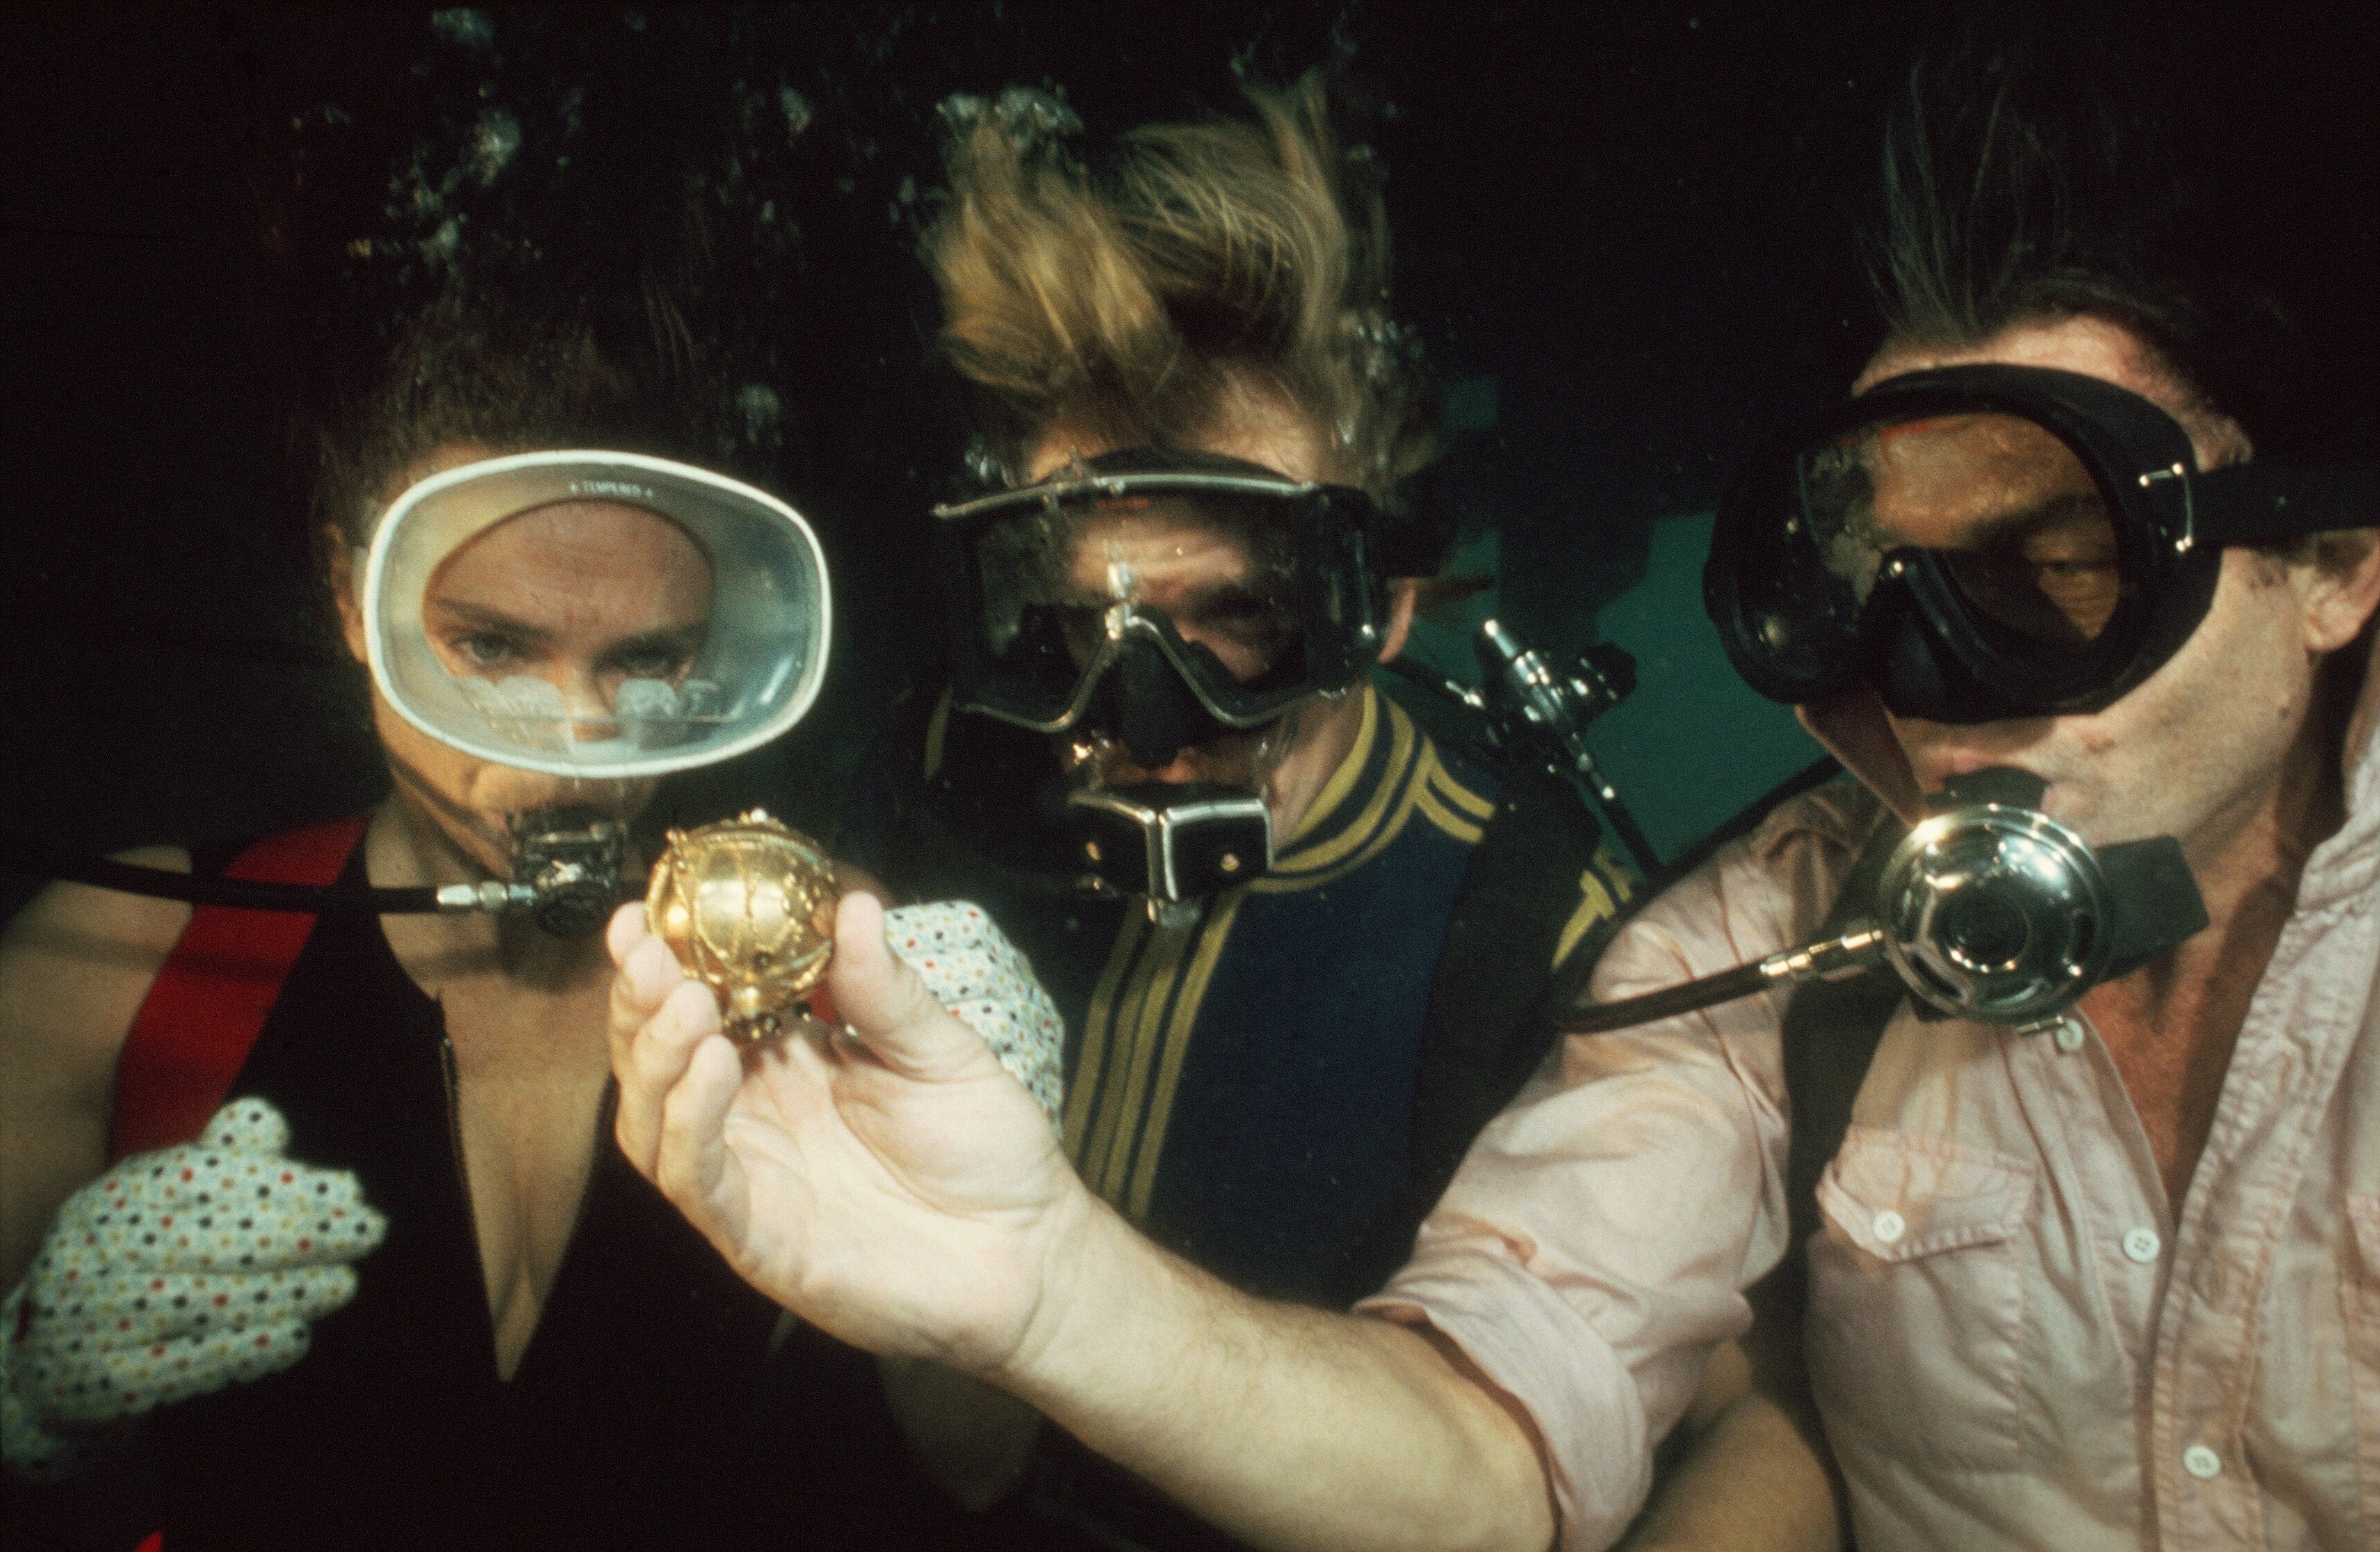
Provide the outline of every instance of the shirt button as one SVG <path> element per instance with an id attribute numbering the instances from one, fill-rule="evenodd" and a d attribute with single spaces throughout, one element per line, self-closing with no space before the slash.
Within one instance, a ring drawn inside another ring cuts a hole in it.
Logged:
<path id="1" fill-rule="evenodd" d="M 2144 1228 L 2135 1228 L 2125 1234 L 2121 1243 L 2123 1253 L 2135 1263 L 2147 1264 L 2155 1261 L 2161 1250 L 2161 1239 L 2154 1231 Z"/>
<path id="2" fill-rule="evenodd" d="M 2076 1020 L 2070 1018 L 2061 1021 L 2057 1027 L 2053 1037 L 2057 1048 L 2060 1052 L 2071 1053 L 2080 1049 L 2084 1043 L 2085 1036 L 2082 1025 Z"/>
<path id="3" fill-rule="evenodd" d="M 2194 1445 L 2184 1450 L 2182 1457 L 2183 1469 L 2192 1477 L 2203 1480 L 2214 1478 L 2222 1470 L 2222 1463 L 2217 1452 L 2205 1445 Z"/>
<path id="4" fill-rule="evenodd" d="M 1907 1225 L 1903 1216 L 1891 1209 L 1885 1209 L 1876 1213 L 1872 1220 L 1871 1229 L 1876 1239 L 1886 1244 L 1897 1243 L 1906 1234 Z"/>

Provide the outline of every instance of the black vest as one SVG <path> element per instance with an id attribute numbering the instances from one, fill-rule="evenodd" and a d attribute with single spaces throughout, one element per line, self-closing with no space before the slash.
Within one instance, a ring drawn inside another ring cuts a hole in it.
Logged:
<path id="1" fill-rule="evenodd" d="M 315 1326 L 310 1352 L 288 1370 L 161 1411 L 152 1424 L 167 1548 L 674 1547 L 742 1545 L 765 1523 L 774 1545 L 799 1519 L 760 1489 L 755 1418 L 775 1307 L 747 1286 L 620 1154 L 611 1136 L 608 1091 L 594 1163 L 568 1249 L 532 1340 L 512 1381 L 497 1379 L 492 1324 L 452 1116 L 442 1013 L 401 969 L 375 917 L 334 914 L 320 920 L 231 1091 L 271 1100 L 291 1124 L 290 1158 L 351 1171 L 390 1225 L 384 1244 L 357 1264 L 357 1298 Z M 364 884 L 359 846 L 341 883 Z"/>

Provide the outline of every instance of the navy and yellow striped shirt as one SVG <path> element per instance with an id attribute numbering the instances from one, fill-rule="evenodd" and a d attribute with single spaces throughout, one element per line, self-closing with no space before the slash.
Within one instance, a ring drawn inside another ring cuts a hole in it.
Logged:
<path id="1" fill-rule="evenodd" d="M 1441 751 L 1395 703 L 1366 684 L 1357 740 L 1262 878 L 1220 893 L 1187 926 L 1156 925 L 1137 907 L 1031 896 L 1002 888 L 996 877 L 935 882 L 982 903 L 1031 959 L 1067 1022 L 1065 1146 L 1086 1182 L 1155 1238 L 1230 1281 L 1259 1294 L 1342 1304 L 1368 1290 L 1348 1283 L 1350 1258 L 1404 1201 L 1430 992 L 1468 867 L 1504 797 L 1494 778 Z M 1597 847 L 1574 880 L 1549 881 L 1568 914 L 1537 976 L 1627 902 L 1635 878 L 1609 851 Z M 844 835 L 844 854 L 901 890 L 917 875 L 863 775 Z M 922 731 L 929 778 L 945 758 L 946 701 Z M 1575 869 L 1580 849 L 1548 844 L 1546 863 Z"/>

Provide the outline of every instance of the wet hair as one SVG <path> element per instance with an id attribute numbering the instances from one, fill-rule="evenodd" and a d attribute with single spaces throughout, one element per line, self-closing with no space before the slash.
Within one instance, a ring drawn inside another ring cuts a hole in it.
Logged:
<path id="1" fill-rule="evenodd" d="M 369 380 L 310 420 L 314 479 L 312 512 L 320 543 L 334 529 L 343 546 L 363 546 L 379 515 L 429 458 L 443 448 L 475 444 L 490 455 L 573 445 L 642 453 L 717 466 L 734 448 L 731 404 L 704 369 L 695 338 L 665 289 L 650 280 L 610 297 L 559 293 L 533 302 L 521 291 L 459 274 L 395 330 Z"/>
<path id="2" fill-rule="evenodd" d="M 1432 407 L 1414 339 L 1390 317 L 1390 250 L 1378 169 L 1366 146 L 1345 146 L 1332 127 L 1330 94 L 1318 70 L 1284 91 L 1247 86 L 1247 115 L 1146 126 L 1123 135 L 1102 164 L 1088 167 L 1062 142 L 1073 116 L 1052 99 L 1014 89 L 992 103 L 966 100 L 944 108 L 951 124 L 946 201 L 922 245 L 943 302 L 942 351 L 979 396 L 983 447 L 997 472 L 1019 479 L 1033 438 L 1057 428 L 1077 428 L 1124 446 L 1180 447 L 1226 421 L 1244 394 L 1276 394 L 1317 431 L 1331 475 L 1385 501 L 1434 455 Z"/>
<path id="3" fill-rule="evenodd" d="M 2261 454 L 2281 445 L 2292 431 L 2285 364 L 2295 356 L 2293 329 L 2280 304 L 2215 255 L 2216 221 L 2186 140 L 2186 127 L 2149 88 L 2142 67 L 2085 35 L 1999 23 L 2000 36 L 1967 38 L 1919 58 L 1887 119 L 1877 212 L 1864 244 L 1870 279 L 1891 340 L 1925 348 L 1974 346 L 2014 325 L 2088 315 L 2123 326 L 2147 346 L 2197 403 L 2240 421 Z"/>

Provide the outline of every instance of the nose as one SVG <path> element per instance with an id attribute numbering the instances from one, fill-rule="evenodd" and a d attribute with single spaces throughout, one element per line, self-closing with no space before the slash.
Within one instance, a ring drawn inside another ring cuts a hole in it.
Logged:
<path id="1" fill-rule="evenodd" d="M 589 665 L 576 664 L 565 667 L 548 680 L 561 693 L 573 743 L 609 741 L 620 735 L 615 713 L 599 680 Z"/>

